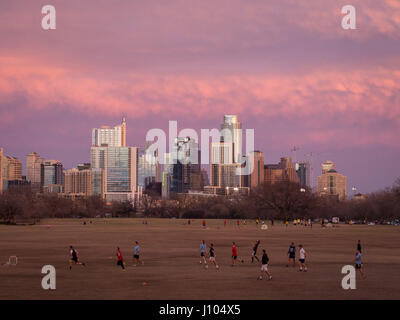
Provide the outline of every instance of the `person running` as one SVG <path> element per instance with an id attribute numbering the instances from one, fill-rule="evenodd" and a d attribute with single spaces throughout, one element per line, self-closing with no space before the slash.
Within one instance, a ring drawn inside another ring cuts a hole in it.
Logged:
<path id="1" fill-rule="evenodd" d="M 232 241 L 233 246 L 232 244 L 232 266 L 234 266 L 237 259 L 238 252 L 237 248 L 234 241 L 233 243 Z"/>
<path id="2" fill-rule="evenodd" d="M 203 229 L 207 228 L 206 227 L 206 222 L 207 221 L 203 220 L 202 225 Z"/>
<path id="3" fill-rule="evenodd" d="M 134 257 L 133 255 L 134 261 L 134 266 L 135 266 L 140 263 L 141 264 L 143 265 L 143 261 L 141 261 L 139 257 L 140 255 L 140 247 L 138 241 L 135 241 L 136 246 L 134 248 Z"/>
<path id="4" fill-rule="evenodd" d="M 304 272 L 307 272 L 307 267 L 305 263 L 305 261 L 307 254 L 305 250 L 302 245 L 299 245 L 300 248 L 299 253 L 299 264 L 300 268 L 299 270 L 300 272 L 304 270 Z"/>
<path id="5" fill-rule="evenodd" d="M 357 245 L 357 250 L 361 253 L 362 252 L 361 243 L 359 239 Z"/>
<path id="6" fill-rule="evenodd" d="M 206 259 L 206 250 L 207 244 L 206 246 L 204 239 L 200 245 L 200 263 L 201 265 L 204 261 L 205 268 L 208 268 L 208 265 Z"/>
<path id="7" fill-rule="evenodd" d="M 209 254 L 209 258 L 210 264 L 212 263 L 217 267 L 215 268 L 219 269 L 219 267 L 216 261 L 216 257 L 215 250 L 212 242 L 210 245 Z"/>
<path id="8" fill-rule="evenodd" d="M 122 254 L 119 247 L 117 247 L 116 255 L 117 257 L 117 265 L 121 266 L 123 271 L 126 271 L 125 268 Z"/>
<path id="9" fill-rule="evenodd" d="M 72 264 L 75 263 L 77 265 L 87 266 L 82 261 L 81 263 L 78 257 L 78 253 L 76 249 L 75 249 L 71 244 L 69 254 L 70 254 L 69 267 L 70 271 L 72 268 Z"/>
<path id="10" fill-rule="evenodd" d="M 364 274 L 362 270 L 362 262 L 361 258 L 362 256 L 360 250 L 357 250 L 356 254 L 355 263 L 355 267 L 356 271 L 358 270 L 363 280 L 365 278 Z"/>
<path id="11" fill-rule="evenodd" d="M 258 247 L 260 243 L 260 240 L 258 240 L 254 243 L 253 247 L 253 250 L 251 260 L 252 264 L 254 262 L 254 258 L 256 258 L 257 261 L 259 261 L 259 257 L 258 259 L 257 254 Z"/>
<path id="12" fill-rule="evenodd" d="M 263 278 L 263 276 L 264 272 L 267 276 L 269 281 L 270 279 L 271 281 L 272 277 L 268 269 L 269 258 L 267 254 L 265 249 L 263 249 L 263 253 L 261 261 L 261 270 L 260 275 L 258 278 L 258 280 L 262 280 Z"/>
<path id="13" fill-rule="evenodd" d="M 295 260 L 296 248 L 293 242 L 292 242 L 290 246 L 289 247 L 287 255 L 288 253 L 288 262 L 287 266 L 288 268 L 292 259 L 293 264 L 293 267 L 295 267 Z"/>

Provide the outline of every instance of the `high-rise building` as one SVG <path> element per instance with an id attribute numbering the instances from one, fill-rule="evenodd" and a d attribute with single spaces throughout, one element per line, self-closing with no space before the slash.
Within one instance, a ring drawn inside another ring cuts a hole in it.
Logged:
<path id="1" fill-rule="evenodd" d="M 6 175 L 7 180 L 22 180 L 22 164 L 16 157 L 8 156 L 6 157 L 7 161 L 7 168 L 6 173 L 7 171 L 7 177 Z"/>
<path id="2" fill-rule="evenodd" d="M 345 200 L 347 192 L 347 177 L 339 173 L 335 170 L 335 166 L 332 161 L 328 161 L 322 164 L 322 174 L 318 178 L 318 193 L 323 196 L 328 196 L 337 197 L 338 200 Z"/>
<path id="3" fill-rule="evenodd" d="M 163 201 L 164 200 L 166 200 L 170 198 L 171 184 L 171 176 L 169 172 L 163 172 L 162 175 L 162 192 L 161 192 Z"/>
<path id="4" fill-rule="evenodd" d="M 62 191 L 62 187 L 64 183 L 63 178 L 64 178 L 63 171 L 63 166 L 61 162 L 56 160 L 44 160 L 41 164 L 41 192 L 53 192 L 58 191 L 56 192 Z"/>
<path id="5" fill-rule="evenodd" d="M 211 143 L 210 168 L 210 185 L 217 187 L 237 187 L 241 185 L 241 176 L 237 174 L 236 169 L 241 167 L 241 165 L 234 162 L 234 150 L 232 142 L 221 142 L 217 143 L 213 142 L 215 143 Z"/>
<path id="6" fill-rule="evenodd" d="M 298 176 L 300 183 L 301 186 L 309 187 L 311 186 L 310 171 L 310 164 L 308 161 L 304 161 L 302 162 L 296 163 L 295 169 L 296 167 L 296 172 Z"/>
<path id="7" fill-rule="evenodd" d="M 225 115 L 223 124 L 221 126 L 221 142 L 232 143 L 233 153 L 233 162 L 237 163 L 241 163 L 242 147 L 242 126 L 238 119 L 237 115 Z"/>
<path id="8" fill-rule="evenodd" d="M 98 147 L 92 146 L 91 151 L 92 169 L 104 169 L 104 195 L 107 201 L 123 201 L 127 200 L 132 201 L 138 189 L 138 147 Z M 96 192 L 100 191 L 100 186 L 96 186 Z"/>
<path id="9" fill-rule="evenodd" d="M 273 184 L 277 182 L 288 181 L 300 183 L 299 178 L 293 165 L 290 157 L 281 157 L 279 164 L 268 164 L 264 166 L 264 182 L 269 184 Z"/>
<path id="10" fill-rule="evenodd" d="M 173 192 L 180 193 L 184 193 L 189 191 L 191 187 L 191 177 L 192 173 L 200 173 L 200 153 L 197 142 L 189 137 L 181 138 L 182 137 L 177 137 L 171 153 L 173 165 L 173 168 L 171 190 Z"/>
<path id="11" fill-rule="evenodd" d="M 150 152 L 149 147 L 152 144 L 148 142 L 144 148 L 139 148 L 138 171 L 138 184 L 144 191 L 149 184 L 157 181 L 159 167 L 158 156 L 157 150 Z"/>
<path id="12" fill-rule="evenodd" d="M 126 147 L 126 118 L 124 117 L 121 124 L 116 126 L 112 128 L 108 126 L 103 126 L 100 128 L 96 128 L 92 129 L 92 146 L 96 146 L 99 147 L 103 146 L 114 147 Z"/>
<path id="13" fill-rule="evenodd" d="M 260 151 L 255 151 L 251 154 L 252 158 L 252 172 L 249 176 L 243 176 L 248 179 L 247 184 L 247 186 L 251 188 L 255 188 L 259 186 L 263 183 L 264 183 L 264 154 Z M 248 157 L 248 159 L 251 159 L 251 157 Z"/>
<path id="14" fill-rule="evenodd" d="M 26 157 L 26 180 L 31 182 L 31 188 L 33 192 L 38 192 L 40 191 L 41 179 L 41 165 L 44 160 L 35 152 L 30 152 Z"/>
<path id="15" fill-rule="evenodd" d="M 105 185 L 104 169 L 98 168 L 91 168 L 92 174 L 92 195 L 95 196 L 99 196 L 104 199 Z"/>
<path id="16" fill-rule="evenodd" d="M 65 170 L 64 173 L 64 194 L 68 194 L 81 195 L 87 197 L 92 195 L 92 169 L 81 169 L 73 168 L 75 169 Z"/>

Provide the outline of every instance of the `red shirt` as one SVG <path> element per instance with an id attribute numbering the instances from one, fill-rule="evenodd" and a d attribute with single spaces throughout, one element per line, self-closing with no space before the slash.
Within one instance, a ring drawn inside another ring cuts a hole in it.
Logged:
<path id="1" fill-rule="evenodd" d="M 118 250 L 117 253 L 117 257 L 120 262 L 121 260 L 122 262 L 123 258 L 122 254 L 120 250 Z"/>
<path id="2" fill-rule="evenodd" d="M 232 254 L 233 256 L 237 256 L 237 248 L 234 244 L 232 247 Z"/>

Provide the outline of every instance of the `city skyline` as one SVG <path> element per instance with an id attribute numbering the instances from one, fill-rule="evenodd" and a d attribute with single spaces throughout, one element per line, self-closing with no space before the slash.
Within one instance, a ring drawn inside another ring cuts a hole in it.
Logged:
<path id="1" fill-rule="evenodd" d="M 319 173 L 319 164 L 328 160 L 334 161 L 340 172 L 348 177 L 348 191 L 354 184 L 359 192 L 368 193 L 391 186 L 400 175 L 396 160 L 400 157 L 400 58 L 400 32 L 399 3 L 395 1 L 354 0 L 352 4 L 357 8 L 357 30 L 343 30 L 340 25 L 342 2 L 336 1 L 256 1 L 250 4 L 242 1 L 175 1 L 165 4 L 155 1 L 137 2 L 118 1 L 117 5 L 104 1 L 66 2 L 55 0 L 51 3 L 57 8 L 57 30 L 46 32 L 40 26 L 40 6 L 33 2 L 9 2 L 0 4 L 0 144 L 6 155 L 15 156 L 23 162 L 28 152 L 35 151 L 47 159 L 59 159 L 68 169 L 91 159 L 87 147 L 90 143 L 90 129 L 106 124 L 119 123 L 121 115 L 125 115 L 130 125 L 127 134 L 127 145 L 143 146 L 146 132 L 151 128 L 167 129 L 169 120 L 178 120 L 178 128 L 217 128 L 224 114 L 237 114 L 245 128 L 255 128 L 255 146 L 265 154 L 265 164 L 278 163 L 282 156 L 292 156 L 290 149 L 298 145 L 297 160 L 305 160 L 305 154 L 314 153 L 314 186 Z"/>

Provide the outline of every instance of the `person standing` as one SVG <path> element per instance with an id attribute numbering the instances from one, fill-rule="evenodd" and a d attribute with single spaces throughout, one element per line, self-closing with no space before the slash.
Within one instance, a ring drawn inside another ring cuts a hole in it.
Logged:
<path id="1" fill-rule="evenodd" d="M 200 263 L 201 265 L 203 261 L 206 269 L 208 266 L 206 259 L 206 246 L 204 239 L 200 245 Z"/>
<path id="2" fill-rule="evenodd" d="M 232 242 L 233 246 L 232 244 L 232 266 L 234 266 L 237 259 L 238 252 L 235 242 Z"/>
<path id="3" fill-rule="evenodd" d="M 288 268 L 292 259 L 293 265 L 294 268 L 295 266 L 295 260 L 296 248 L 294 244 L 294 242 L 293 241 L 289 247 L 287 255 L 288 253 L 288 262 L 287 266 Z"/>
<path id="4" fill-rule="evenodd" d="M 136 246 L 134 248 L 134 257 L 133 255 L 134 261 L 134 266 L 135 266 L 140 263 L 143 264 L 143 261 L 140 260 L 140 247 L 138 241 L 135 242 Z"/>
<path id="5" fill-rule="evenodd" d="M 122 270 L 125 271 L 126 271 L 125 269 L 123 257 L 119 247 L 117 247 L 116 255 L 117 257 L 117 265 L 121 266 Z"/>
<path id="6" fill-rule="evenodd" d="M 267 254 L 265 249 L 263 249 L 263 253 L 261 261 L 261 270 L 260 275 L 258 278 L 258 280 L 262 280 L 263 278 L 263 276 L 264 272 L 267 276 L 269 281 L 270 279 L 271 281 L 272 277 L 268 269 L 269 258 Z"/>
<path id="7" fill-rule="evenodd" d="M 305 261 L 307 254 L 305 250 L 302 245 L 299 245 L 300 248 L 299 253 L 299 264 L 300 268 L 299 270 L 300 272 L 304 270 L 304 272 L 307 272 L 307 267 L 305 263 Z"/>

